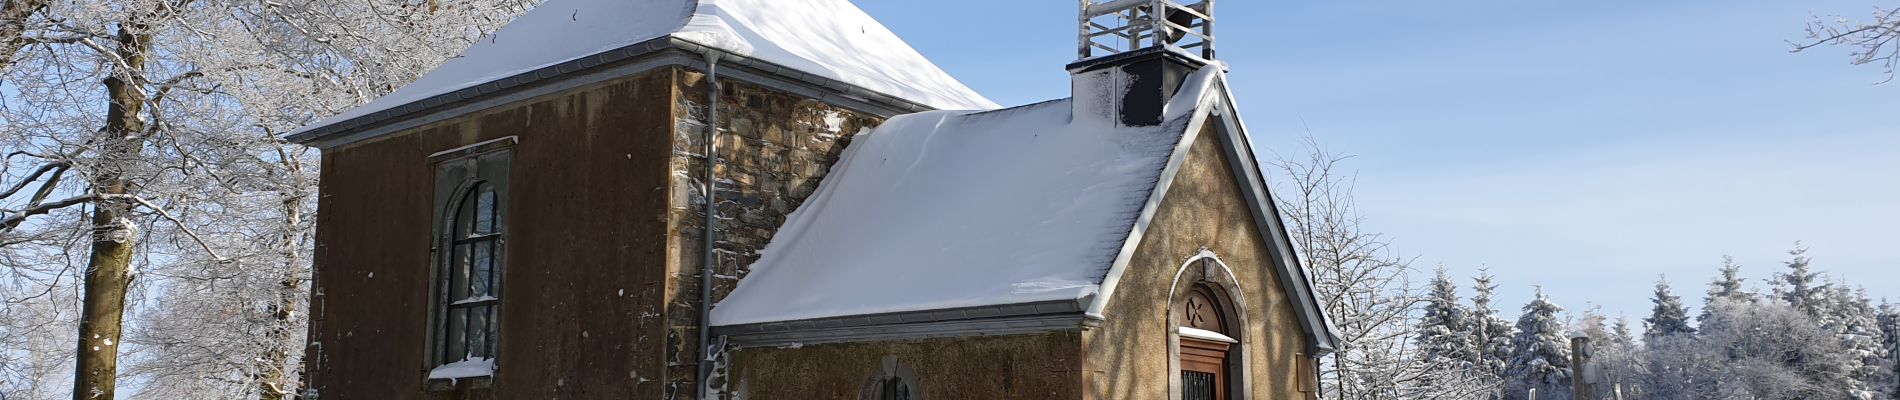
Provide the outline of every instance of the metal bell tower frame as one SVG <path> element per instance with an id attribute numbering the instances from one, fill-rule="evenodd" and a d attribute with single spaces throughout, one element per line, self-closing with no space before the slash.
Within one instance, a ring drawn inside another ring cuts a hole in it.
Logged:
<path id="1" fill-rule="evenodd" d="M 1184 4 L 1171 0 L 1081 0 L 1079 48 L 1079 59 L 1084 60 L 1146 48 L 1166 46 L 1179 49 L 1207 60 L 1213 60 L 1215 55 L 1214 36 L 1213 0 L 1201 0 Z"/>

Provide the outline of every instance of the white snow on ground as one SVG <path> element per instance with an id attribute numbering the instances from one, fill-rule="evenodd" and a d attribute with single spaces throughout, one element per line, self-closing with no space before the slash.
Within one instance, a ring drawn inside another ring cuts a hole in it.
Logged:
<path id="1" fill-rule="evenodd" d="M 298 130 L 294 134 L 459 90 L 640 42 L 670 35 L 942 109 L 992 109 L 998 106 L 948 75 L 863 11 L 845 0 L 549 0 L 405 87 L 364 105 Z"/>
<path id="2" fill-rule="evenodd" d="M 458 362 L 447 364 L 437 367 L 430 372 L 428 379 L 454 379 L 491 376 L 494 370 L 494 359 L 480 358 L 470 358 Z"/>
<path id="3" fill-rule="evenodd" d="M 841 316 L 1073 299 L 1094 295 L 1180 139 L 1188 118 L 1177 118 L 1155 127 L 1120 128 L 1099 117 L 1071 120 L 1071 101 L 1062 100 L 991 112 L 933 112 L 901 116 L 856 137 L 815 194 L 792 215 L 734 291 L 712 310 L 712 323 L 720 326 Z"/>

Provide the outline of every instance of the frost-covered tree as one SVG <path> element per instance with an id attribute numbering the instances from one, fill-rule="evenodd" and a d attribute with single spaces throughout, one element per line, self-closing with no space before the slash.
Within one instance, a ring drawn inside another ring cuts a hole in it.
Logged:
<path id="1" fill-rule="evenodd" d="M 1301 255 L 1300 259 L 1340 336 L 1339 347 L 1321 372 L 1323 398 L 1378 399 L 1467 399 L 1487 390 L 1476 378 L 1448 366 L 1447 362 L 1424 360 L 1413 339 L 1418 336 L 1412 320 L 1427 298 L 1409 279 L 1413 271 L 1407 259 L 1392 252 L 1385 236 L 1362 229 L 1363 218 L 1355 208 L 1350 175 L 1338 171 L 1347 156 L 1331 153 L 1308 138 L 1308 152 L 1300 158 L 1282 158 L 1271 163 L 1285 178 L 1277 180 L 1276 194 L 1291 238 Z"/>
<path id="2" fill-rule="evenodd" d="M 1793 43 L 1793 51 L 1798 52 L 1825 45 L 1837 45 L 1852 48 L 1851 62 L 1855 65 L 1875 64 L 1884 68 L 1888 82 L 1893 79 L 1896 67 L 1900 65 L 1900 8 L 1875 6 L 1869 19 L 1858 21 L 1838 16 L 1825 19 L 1817 16 L 1808 24 L 1805 41 Z"/>
<path id="3" fill-rule="evenodd" d="M 1841 284 L 1835 284 L 1827 289 L 1828 312 L 1829 316 L 1822 329 L 1838 338 L 1848 356 L 1843 365 L 1847 370 L 1857 398 L 1873 398 L 1883 370 L 1883 366 L 1889 359 L 1885 347 L 1881 342 L 1886 335 L 1881 328 L 1876 310 L 1864 293 L 1851 290 Z"/>
<path id="4" fill-rule="evenodd" d="M 1536 290 L 1534 299 L 1523 307 L 1522 314 L 1516 325 L 1516 334 L 1513 339 L 1513 352 L 1505 374 L 1507 399 L 1522 399 L 1532 389 L 1537 390 L 1539 399 L 1568 399 L 1571 378 L 1570 349 L 1565 323 L 1559 315 L 1564 309 L 1551 302 L 1539 286 Z"/>
<path id="5" fill-rule="evenodd" d="M 1477 350 L 1477 370 L 1492 378 L 1497 378 L 1504 372 L 1512 351 L 1512 338 L 1514 331 L 1509 321 L 1500 316 L 1492 304 L 1497 286 L 1492 275 L 1486 270 L 1481 269 L 1479 275 L 1474 278 L 1474 294 L 1472 298 L 1472 317 L 1474 345 Z"/>
<path id="6" fill-rule="evenodd" d="M 1857 399 L 1856 384 L 1847 366 L 1852 363 L 1850 355 L 1838 339 L 1818 328 L 1818 324 L 1804 313 L 1785 304 L 1774 302 L 1739 302 L 1723 300 L 1710 305 L 1712 318 L 1703 325 L 1696 341 L 1684 341 L 1682 346 L 1657 351 L 1682 377 L 1665 376 L 1651 381 L 1656 398 L 1740 399 Z"/>
<path id="7" fill-rule="evenodd" d="M 1665 278 L 1657 281 L 1652 299 L 1653 306 L 1651 316 L 1645 319 L 1646 337 L 1652 337 L 1693 334 L 1695 330 L 1690 324 L 1686 308 L 1682 305 L 1679 297 L 1672 294 L 1670 285 Z"/>
<path id="8" fill-rule="evenodd" d="M 1441 265 L 1436 270 L 1435 278 L 1429 283 L 1429 291 L 1423 306 L 1423 314 L 1418 320 L 1416 341 L 1424 361 L 1436 363 L 1441 362 L 1450 368 L 1469 369 L 1474 365 L 1475 347 L 1469 315 L 1457 293 L 1457 285 L 1453 282 L 1445 268 Z"/>
<path id="9" fill-rule="evenodd" d="M 1889 357 L 1884 363 L 1884 379 L 1878 380 L 1888 399 L 1900 399 L 1900 307 L 1883 300 L 1877 319 L 1884 333 L 1883 346 Z"/>
<path id="10" fill-rule="evenodd" d="M 1624 345 L 1635 345 L 1637 342 L 1633 334 L 1631 327 L 1627 317 L 1619 316 L 1614 323 L 1611 332 L 1617 343 Z"/>
<path id="11" fill-rule="evenodd" d="M 138 387 L 140 398 L 287 398 L 295 393 L 300 362 L 310 217 L 315 200 L 314 153 L 278 138 L 286 131 L 393 90 L 450 56 L 533 3 L 529 0 L 417 1 L 53 0 L 0 0 L 0 154 L 0 288 L 9 311 L 51 303 L 53 312 L 14 313 L 0 320 L 0 333 L 44 332 L 52 326 L 72 330 L 63 349 L 33 348 L 31 357 L 16 357 L 18 347 L 0 348 L 0 392 L 14 398 L 113 398 L 122 387 Z M 55 371 L 15 359 L 64 359 L 73 367 Z"/>
<path id="12" fill-rule="evenodd" d="M 1827 286 L 1819 272 L 1813 271 L 1810 266 L 1811 258 L 1806 255 L 1807 249 L 1798 241 L 1788 253 L 1792 258 L 1784 264 L 1789 271 L 1776 275 L 1774 290 L 1776 299 L 1805 314 L 1810 318 L 1818 320 L 1825 316 L 1825 308 L 1829 305 L 1826 298 Z"/>
<path id="13" fill-rule="evenodd" d="M 1710 282 L 1708 291 L 1703 304 L 1709 304 L 1719 299 L 1727 299 L 1733 301 L 1754 301 L 1755 294 L 1749 292 L 1744 288 L 1745 279 L 1740 276 L 1742 267 L 1734 261 L 1733 257 L 1724 255 L 1723 260 L 1723 265 L 1717 277 Z M 1708 310 L 1706 306 L 1697 321 L 1705 321 L 1708 317 Z"/>

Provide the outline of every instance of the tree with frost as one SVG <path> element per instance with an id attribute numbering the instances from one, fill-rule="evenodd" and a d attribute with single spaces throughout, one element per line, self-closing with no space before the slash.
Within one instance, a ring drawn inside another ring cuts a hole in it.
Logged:
<path id="1" fill-rule="evenodd" d="M 1589 337 L 1591 345 L 1591 363 L 1597 372 L 1598 391 L 1607 397 L 1618 387 L 1630 388 L 1645 372 L 1643 366 L 1645 354 L 1629 335 L 1627 319 L 1620 318 L 1613 323 L 1599 311 L 1594 309 L 1584 313 L 1576 322 L 1571 334 L 1574 336 L 1579 334 Z M 1583 366 L 1572 366 L 1579 369 Z"/>
<path id="2" fill-rule="evenodd" d="M 1487 270 L 1481 269 L 1479 275 L 1474 278 L 1474 290 L 1472 311 L 1473 339 L 1476 350 L 1477 370 L 1494 380 L 1504 372 L 1512 351 L 1512 338 L 1514 331 L 1509 321 L 1500 316 L 1492 304 L 1497 286 L 1492 275 Z"/>
<path id="3" fill-rule="evenodd" d="M 1680 298 L 1672 294 L 1670 286 L 1666 278 L 1657 281 L 1652 299 L 1653 306 L 1651 316 L 1644 320 L 1647 337 L 1694 334 L 1695 330 L 1690 324 L 1686 309 L 1681 303 Z"/>
<path id="4" fill-rule="evenodd" d="M 1679 375 L 1650 380 L 1655 398 L 1751 399 L 1845 399 L 1860 398 L 1848 367 L 1852 361 L 1849 353 L 1835 337 L 1817 328 L 1818 324 L 1803 312 L 1778 302 L 1741 302 L 1721 300 L 1710 305 L 1712 316 L 1694 341 L 1683 341 L 1683 345 L 1654 350 L 1662 361 L 1671 364 L 1667 370 Z"/>
<path id="5" fill-rule="evenodd" d="M 1877 312 L 1863 291 L 1857 292 L 1837 283 L 1828 288 L 1826 295 L 1829 317 L 1822 329 L 1838 338 L 1847 355 L 1847 359 L 1843 366 L 1847 369 L 1850 382 L 1856 398 L 1873 398 L 1883 371 L 1882 365 L 1890 358 L 1881 342 L 1886 336 L 1880 325 Z"/>
<path id="6" fill-rule="evenodd" d="M 282 133 L 395 89 L 530 5 L 533 1 L 485 0 L 452 3 L 379 0 L 357 2 L 180 0 L 0 0 L 0 117 L 0 276 L 8 312 L 0 318 L 0 337 L 62 330 L 67 345 L 57 351 L 32 343 L 27 357 L 11 346 L 0 350 L 0 392 L 31 398 L 113 398 L 123 382 L 142 389 L 132 396 L 159 398 L 289 398 L 297 391 L 307 287 L 310 214 L 315 208 L 314 152 L 281 140 Z M 45 368 L 44 360 L 65 360 L 70 368 Z"/>
<path id="7" fill-rule="evenodd" d="M 1612 334 L 1615 341 L 1622 345 L 1633 345 L 1637 343 L 1632 331 L 1631 326 L 1627 317 L 1619 316 L 1612 326 Z"/>
<path id="8" fill-rule="evenodd" d="M 1442 265 L 1437 268 L 1435 277 L 1429 284 L 1429 292 L 1423 306 L 1424 311 L 1418 322 L 1416 340 L 1424 361 L 1436 363 L 1441 362 L 1451 368 L 1468 369 L 1474 365 L 1475 347 L 1469 315 L 1456 292 L 1457 286 L 1450 277 L 1446 269 Z"/>
<path id="9" fill-rule="evenodd" d="M 1890 358 L 1884 362 L 1884 378 L 1879 381 L 1889 399 L 1900 399 L 1900 308 L 1883 300 L 1879 310 L 1877 320 L 1884 335 L 1882 342 L 1884 349 Z"/>
<path id="10" fill-rule="evenodd" d="M 1733 301 L 1754 301 L 1756 295 L 1744 289 L 1745 279 L 1741 277 L 1740 265 L 1734 261 L 1733 257 L 1724 255 L 1723 260 L 1723 266 L 1719 273 L 1719 276 L 1710 282 L 1710 287 L 1704 299 L 1704 304 L 1712 303 L 1717 299 L 1727 299 Z M 1697 321 L 1707 320 L 1709 310 L 1705 307 L 1702 313 L 1698 316 Z"/>
<path id="11" fill-rule="evenodd" d="M 1516 334 L 1513 339 L 1513 352 L 1505 374 L 1507 399 L 1523 399 L 1532 390 L 1536 390 L 1540 399 L 1568 399 L 1571 377 L 1570 358 L 1571 354 L 1566 326 L 1559 315 L 1564 309 L 1550 301 L 1538 286 L 1534 299 L 1523 307 L 1522 314 L 1516 325 Z"/>
<path id="12" fill-rule="evenodd" d="M 1282 158 L 1271 163 L 1283 177 L 1275 187 L 1276 197 L 1303 265 L 1339 336 L 1337 351 L 1321 367 L 1322 398 L 1379 399 L 1468 399 L 1488 390 L 1474 377 L 1449 368 L 1447 362 L 1424 360 L 1413 339 L 1418 336 L 1412 320 L 1427 299 L 1411 281 L 1410 259 L 1395 254 L 1385 236 L 1362 229 L 1363 218 L 1355 208 L 1351 175 L 1341 173 L 1341 163 L 1350 157 L 1326 151 L 1309 136 L 1304 157 Z"/>
<path id="13" fill-rule="evenodd" d="M 1825 309 L 1828 304 L 1826 298 L 1826 284 L 1819 273 L 1810 269 L 1811 258 L 1806 255 L 1807 250 L 1800 242 L 1796 242 L 1795 247 L 1787 253 L 1792 257 L 1785 264 L 1788 271 L 1776 276 L 1774 291 L 1776 299 L 1806 314 L 1809 318 L 1819 320 L 1825 315 Z"/>
<path id="14" fill-rule="evenodd" d="M 1850 62 L 1855 65 L 1878 65 L 1884 68 L 1886 80 L 1882 83 L 1893 80 L 1896 67 L 1900 65 L 1900 8 L 1875 6 L 1868 20 L 1858 20 L 1837 16 L 1830 18 L 1814 17 L 1807 26 L 1805 40 L 1791 43 L 1795 53 L 1823 46 L 1844 46 L 1852 49 Z"/>

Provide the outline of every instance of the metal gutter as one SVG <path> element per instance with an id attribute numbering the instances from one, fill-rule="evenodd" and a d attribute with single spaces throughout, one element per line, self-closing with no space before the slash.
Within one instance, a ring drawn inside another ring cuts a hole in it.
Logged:
<path id="1" fill-rule="evenodd" d="M 862 315 L 720 326 L 711 327 L 714 333 L 727 338 L 735 345 L 742 347 L 758 347 L 786 345 L 860 341 L 898 340 L 940 337 L 1018 334 L 1064 329 L 1077 329 L 1098 321 L 1086 318 L 1082 312 L 1090 298 L 1079 299 Z"/>

